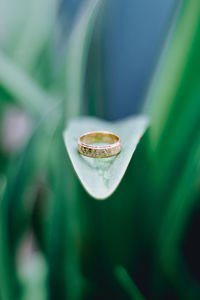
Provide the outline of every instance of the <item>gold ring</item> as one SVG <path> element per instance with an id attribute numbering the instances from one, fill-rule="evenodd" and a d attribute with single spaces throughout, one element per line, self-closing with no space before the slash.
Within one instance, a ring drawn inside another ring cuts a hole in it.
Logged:
<path id="1" fill-rule="evenodd" d="M 121 143 L 120 138 L 116 135 L 112 133 L 108 132 L 100 131 L 98 132 L 90 132 L 83 135 L 79 138 L 78 143 L 78 150 L 82 155 L 95 158 L 102 158 L 114 156 L 118 154 L 121 150 Z M 105 143 L 108 145 L 99 146 L 101 145 L 93 145 L 96 143 Z"/>

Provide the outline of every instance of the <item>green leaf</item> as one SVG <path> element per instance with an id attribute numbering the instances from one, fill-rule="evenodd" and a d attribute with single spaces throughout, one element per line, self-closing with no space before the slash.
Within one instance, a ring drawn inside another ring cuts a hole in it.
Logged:
<path id="1" fill-rule="evenodd" d="M 154 181 L 155 192 L 152 196 L 151 207 L 152 211 L 157 212 L 157 219 L 154 215 L 155 225 L 155 237 L 158 243 L 154 248 L 155 252 L 155 257 L 160 260 L 158 264 L 162 271 L 179 293 L 179 298 L 192 299 L 197 299 L 200 297 L 193 294 L 197 292 L 197 286 L 195 280 L 188 283 L 188 278 L 191 278 L 191 271 L 188 267 L 188 262 L 184 263 L 185 258 L 183 251 L 184 238 L 192 213 L 195 209 L 195 205 L 198 200 L 199 164 L 199 116 L 200 104 L 199 99 L 200 95 L 199 80 L 199 71 L 200 66 L 199 59 L 200 42 L 199 38 L 200 30 L 200 3 L 198 0 L 190 1 L 183 0 L 181 5 L 181 9 L 178 16 L 175 26 L 169 41 L 167 50 L 153 87 L 151 96 L 152 102 L 152 118 L 150 133 L 151 146 L 153 146 L 152 154 L 155 159 L 151 177 Z"/>
<path id="2" fill-rule="evenodd" d="M 88 193 L 93 197 L 97 199 L 104 199 L 110 196 L 116 189 L 124 175 L 136 147 L 148 124 L 147 116 L 140 115 L 140 116 L 128 118 L 122 121 L 110 123 L 96 118 L 88 117 L 77 118 L 71 121 L 67 129 L 65 130 L 64 135 L 65 144 L 70 158 L 77 174 L 82 184 Z M 108 158 L 90 158 L 80 155 L 77 150 L 77 140 L 83 133 L 91 131 L 103 131 L 101 130 L 109 131 L 118 134 L 122 142 L 122 151 L 116 156 Z"/>
<path id="3" fill-rule="evenodd" d="M 151 133 L 152 145 L 156 146 L 159 142 L 160 137 L 165 129 L 166 124 L 170 121 L 169 115 L 180 96 L 183 98 L 187 97 L 187 93 L 181 94 L 181 89 L 190 88 L 192 84 L 194 90 L 197 83 L 195 79 L 197 73 L 195 67 L 192 71 L 190 68 L 191 60 L 194 56 L 194 49 L 197 43 L 199 43 L 199 29 L 200 7 L 200 2 L 197 0 L 193 1 L 183 1 L 182 8 L 178 17 L 174 31 L 169 44 L 166 50 L 165 58 L 161 64 L 154 82 L 150 97 L 151 103 L 152 120 Z M 195 59 L 196 67 L 199 61 Z M 182 107 L 183 105 L 183 99 L 181 99 Z M 188 76 L 186 81 L 186 76 Z"/>
<path id="4" fill-rule="evenodd" d="M 122 266 L 118 266 L 117 268 L 116 266 L 115 273 L 116 277 L 120 283 L 124 288 L 127 293 L 129 294 L 131 299 L 136 300 L 145 300 L 144 296 L 141 293 L 136 285 L 133 281 L 132 279 L 127 272 Z"/>
<path id="5" fill-rule="evenodd" d="M 158 256 L 165 271 L 175 283 L 179 282 L 181 287 L 183 284 L 183 274 L 187 274 L 186 266 L 182 264 L 181 248 L 182 240 L 184 237 L 185 231 L 187 227 L 196 203 L 199 201 L 199 187 L 198 189 L 200 174 L 200 164 L 199 160 L 200 152 L 200 134 L 196 139 L 186 160 L 185 167 L 176 186 L 172 199 L 169 203 L 162 221 L 160 225 L 158 252 Z M 195 282 L 194 286 L 191 284 L 184 288 L 184 295 L 194 292 Z M 187 285 L 187 280 L 185 280 L 184 285 Z M 188 299 L 192 298 L 191 294 Z"/>
<path id="6" fill-rule="evenodd" d="M 52 96 L 49 95 L 42 89 L 25 73 L 12 61 L 2 52 L 0 50 L 0 86 L 23 108 L 35 115 L 40 116 L 46 111 L 47 105 L 47 100 L 52 100 Z"/>
<path id="7" fill-rule="evenodd" d="M 47 253 L 49 268 L 49 280 L 51 287 L 51 295 L 52 299 L 71 299 L 76 300 L 81 299 L 81 295 L 83 291 L 84 284 L 84 280 L 82 276 L 81 265 L 81 259 L 80 252 L 82 248 L 82 242 L 80 218 L 80 196 L 77 187 L 77 180 L 76 176 L 73 172 L 69 158 L 65 160 L 66 152 L 63 140 L 61 135 L 56 135 L 51 150 L 51 156 L 53 165 L 52 184 L 51 188 L 52 194 L 52 199 L 51 214 L 49 217 L 49 225 L 46 229 L 47 239 Z"/>
<path id="8" fill-rule="evenodd" d="M 64 84 L 66 104 L 65 112 L 67 117 L 74 117 L 80 114 L 81 110 L 81 106 L 83 97 L 83 85 L 85 76 L 85 72 L 87 56 L 92 33 L 94 26 L 99 6 L 101 2 L 100 0 L 91 0 L 85 5 L 84 5 L 78 17 L 77 22 L 71 34 L 68 45 L 66 54 L 65 79 Z"/>

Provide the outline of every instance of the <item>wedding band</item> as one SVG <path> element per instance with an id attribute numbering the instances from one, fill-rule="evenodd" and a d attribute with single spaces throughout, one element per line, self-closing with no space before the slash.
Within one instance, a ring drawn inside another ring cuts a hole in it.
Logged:
<path id="1" fill-rule="evenodd" d="M 116 135 L 112 133 L 108 132 L 100 131 L 98 132 L 90 132 L 83 135 L 79 138 L 78 143 L 78 150 L 82 155 L 95 158 L 102 158 L 114 156 L 118 154 L 121 150 L 121 143 L 120 138 Z M 106 145 L 93 145 L 97 143 L 106 143 Z"/>

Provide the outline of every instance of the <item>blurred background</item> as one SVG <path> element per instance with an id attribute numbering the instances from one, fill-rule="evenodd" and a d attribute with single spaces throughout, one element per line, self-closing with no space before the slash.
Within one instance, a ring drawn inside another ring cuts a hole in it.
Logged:
<path id="1" fill-rule="evenodd" d="M 149 1 L 129 0 L 0 0 L 0 300 L 91 299 L 163 299 L 200 299 L 200 269 L 198 234 L 199 227 L 200 167 L 200 59 L 200 4 L 199 0 L 190 1 L 182 0 Z M 146 112 L 151 122 L 135 152 L 120 186 L 110 198 L 100 202 L 89 196 L 80 183 L 74 171 L 64 145 L 62 134 L 70 118 L 88 115 L 112 121 Z"/>
<path id="2" fill-rule="evenodd" d="M 95 69 L 98 75 L 99 95 L 99 107 L 103 100 L 104 106 L 100 107 L 102 116 L 107 119 L 118 119 L 132 114 L 141 112 L 150 80 L 162 48 L 165 38 L 173 19 L 180 1 L 168 0 L 161 4 L 158 0 L 152 0 L 147 3 L 144 1 L 133 1 L 127 0 L 125 3 L 119 0 L 114 1 L 107 1 L 103 10 L 98 18 L 90 54 L 88 68 L 91 68 L 91 65 L 96 64 Z M 65 32 L 72 26 L 79 9 L 83 1 L 63 1 L 62 22 Z M 94 71 L 90 70 L 92 78 L 94 75 Z"/>

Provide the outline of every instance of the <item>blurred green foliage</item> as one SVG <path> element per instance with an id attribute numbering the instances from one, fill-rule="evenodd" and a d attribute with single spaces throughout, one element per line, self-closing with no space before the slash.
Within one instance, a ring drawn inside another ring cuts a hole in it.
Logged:
<path id="1" fill-rule="evenodd" d="M 0 300 L 21 299 L 25 300 L 38 299 L 139 299 L 200 299 L 200 283 L 198 243 L 200 182 L 200 60 L 200 4 L 199 0 L 183 1 L 172 27 L 153 81 L 147 101 L 146 112 L 150 118 L 150 126 L 143 137 L 117 190 L 107 199 L 103 201 L 92 199 L 82 187 L 74 171 L 64 145 L 63 132 L 70 118 L 81 115 L 83 111 L 83 98 L 91 91 L 85 91 L 87 75 L 89 47 L 99 10 L 103 9 L 102 0 L 89 0 L 84 3 L 73 29 L 67 39 L 66 48 L 62 55 L 58 55 L 56 49 L 56 35 L 59 31 L 59 23 L 57 18 L 58 0 L 42 0 L 38 1 L 26 0 L 0 0 L 1 17 L 0 30 L 0 115 L 1 121 L 0 168 Z M 98 97 L 98 91 L 92 90 L 93 98 Z M 90 105 L 95 107 L 91 100 Z"/>

